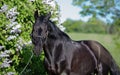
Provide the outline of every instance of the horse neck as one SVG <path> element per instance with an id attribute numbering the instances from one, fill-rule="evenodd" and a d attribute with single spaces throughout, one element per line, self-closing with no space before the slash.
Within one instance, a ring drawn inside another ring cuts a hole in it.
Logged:
<path id="1" fill-rule="evenodd" d="M 48 34 L 48 36 L 46 42 L 44 46 L 44 49 L 45 55 L 48 59 L 53 56 L 53 51 L 54 53 L 57 49 L 58 51 L 57 47 L 62 44 L 63 46 L 64 43 L 62 42 L 66 42 L 71 40 L 68 35 L 60 30 L 57 26 L 50 22 L 49 25 L 50 30 L 51 29 Z"/>

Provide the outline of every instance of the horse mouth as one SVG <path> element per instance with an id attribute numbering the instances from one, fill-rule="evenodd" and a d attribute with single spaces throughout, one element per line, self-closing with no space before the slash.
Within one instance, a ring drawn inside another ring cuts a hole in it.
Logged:
<path id="1" fill-rule="evenodd" d="M 33 53 L 37 56 L 39 56 L 41 54 L 42 50 L 42 48 L 38 47 L 34 47 Z"/>

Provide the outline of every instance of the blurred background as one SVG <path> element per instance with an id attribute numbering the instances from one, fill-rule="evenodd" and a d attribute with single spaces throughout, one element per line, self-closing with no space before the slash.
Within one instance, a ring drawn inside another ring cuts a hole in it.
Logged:
<path id="1" fill-rule="evenodd" d="M 44 53 L 42 53 L 42 55 L 38 57 L 34 56 L 32 58 L 32 45 L 31 40 L 29 35 L 30 35 L 34 21 L 34 12 L 35 10 L 39 10 L 40 15 L 45 15 L 49 12 L 53 13 L 52 14 L 51 20 L 63 31 L 69 35 L 72 39 L 77 40 L 94 40 L 98 41 L 107 48 L 112 55 L 118 65 L 120 66 L 120 15 L 120 0 L 8 0 L 0 0 L 0 75 L 47 75 L 46 71 L 44 70 L 43 61 L 44 57 Z M 27 66 L 27 67 L 24 66 L 28 65 Z"/>

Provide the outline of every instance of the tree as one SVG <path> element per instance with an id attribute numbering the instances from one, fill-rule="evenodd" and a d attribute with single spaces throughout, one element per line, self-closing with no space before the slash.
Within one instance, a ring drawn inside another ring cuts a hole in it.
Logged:
<path id="1" fill-rule="evenodd" d="M 68 19 L 62 24 L 65 26 L 66 30 L 64 31 L 69 32 L 83 32 L 81 31 L 82 27 L 81 26 L 83 22 L 79 20 L 77 21 L 69 19 Z"/>
<path id="2" fill-rule="evenodd" d="M 120 0 L 73 0 L 73 5 L 78 6 L 83 9 L 80 11 L 81 16 L 82 15 L 85 16 L 89 15 L 93 15 L 93 17 L 98 17 L 98 16 L 106 18 L 109 23 L 111 20 L 111 19 L 118 18 L 120 17 Z"/>
<path id="3" fill-rule="evenodd" d="M 119 18 L 115 20 L 113 24 L 114 28 L 113 27 L 113 32 L 117 35 L 113 37 L 115 38 L 114 39 L 117 47 L 120 48 L 120 18 Z"/>
<path id="4" fill-rule="evenodd" d="M 106 33 L 106 29 L 107 27 L 106 23 L 100 20 L 93 17 L 91 18 L 90 18 L 88 22 L 84 22 L 80 20 L 75 21 L 77 20 L 75 20 L 67 19 L 63 24 L 66 28 L 66 30 L 64 31 L 69 32 L 75 32 L 88 33 Z"/>

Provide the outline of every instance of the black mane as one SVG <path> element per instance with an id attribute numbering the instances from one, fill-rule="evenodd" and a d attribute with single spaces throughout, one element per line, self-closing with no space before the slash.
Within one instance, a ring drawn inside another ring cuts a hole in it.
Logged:
<path id="1" fill-rule="evenodd" d="M 57 38 L 62 39 L 66 39 L 69 40 L 67 39 L 71 40 L 71 38 L 64 32 L 59 29 L 54 23 L 55 22 L 53 22 L 49 20 L 48 24 L 49 36 L 47 37 L 51 36 L 50 37 L 54 38 L 58 39 Z"/>

